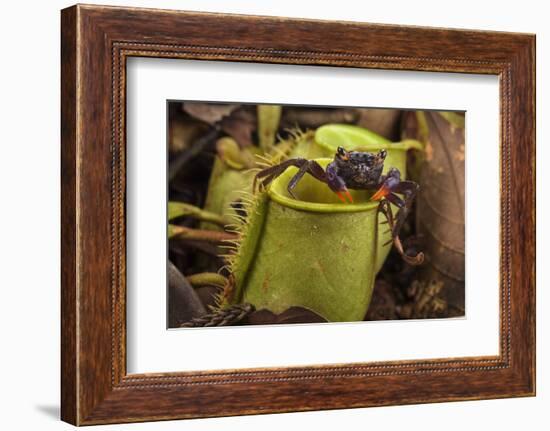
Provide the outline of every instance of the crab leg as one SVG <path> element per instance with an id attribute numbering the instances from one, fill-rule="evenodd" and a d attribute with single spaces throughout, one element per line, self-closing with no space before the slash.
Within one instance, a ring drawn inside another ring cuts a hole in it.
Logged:
<path id="1" fill-rule="evenodd" d="M 290 195 L 295 199 L 296 199 L 296 197 L 293 192 L 293 190 L 301 178 L 307 173 L 309 168 L 308 163 L 304 163 L 299 169 L 296 174 L 292 177 L 287 186 L 287 190 Z"/>
<path id="2" fill-rule="evenodd" d="M 386 198 L 400 208 L 396 216 L 395 231 L 396 235 L 399 232 L 411 210 L 414 200 L 419 189 L 419 187 L 417 183 L 410 181 L 402 181 L 393 188 L 391 195 Z M 399 198 L 395 193 L 403 194 L 403 199 Z M 399 203 L 403 203 L 400 206 Z"/>
<path id="3" fill-rule="evenodd" d="M 322 166 L 315 161 L 301 158 L 297 158 L 287 160 L 277 165 L 265 169 L 261 171 L 255 176 L 253 184 L 253 190 L 256 190 L 256 185 L 258 180 L 260 181 L 262 186 L 265 187 L 271 183 L 275 178 L 283 173 L 288 167 L 293 166 L 297 167 L 298 170 L 288 183 L 287 189 L 290 195 L 294 198 L 293 190 L 301 178 L 307 173 L 323 183 L 327 183 L 327 176 L 325 171 Z"/>
<path id="4" fill-rule="evenodd" d="M 254 178 L 253 185 L 253 190 L 256 190 L 257 181 L 260 180 L 263 187 L 265 187 L 271 183 L 273 179 L 282 174 L 288 167 L 293 166 L 300 168 L 308 162 L 306 159 L 298 158 L 287 160 L 281 163 L 267 168 L 257 173 Z"/>
<path id="5" fill-rule="evenodd" d="M 379 211 L 385 215 L 391 231 L 392 239 L 396 248 L 406 262 L 413 265 L 417 265 L 423 262 L 424 257 L 423 253 L 419 253 L 415 256 L 410 256 L 405 253 L 401 241 L 399 237 L 399 233 L 407 216 L 411 210 L 412 204 L 419 188 L 418 184 L 411 181 L 400 181 L 400 171 L 392 167 L 387 175 L 382 178 L 382 185 L 372 197 L 373 200 L 380 200 Z M 396 216 L 394 218 L 390 203 L 399 208 Z M 402 194 L 402 198 L 395 193 Z"/>
<path id="6" fill-rule="evenodd" d="M 401 256 L 403 260 L 411 265 L 420 265 L 424 260 L 424 254 L 420 252 L 413 256 L 406 254 L 403 246 L 399 236 L 396 232 L 396 226 L 395 221 L 389 200 L 381 200 L 379 205 L 378 210 L 385 215 L 388 225 L 392 233 L 392 239 L 385 244 L 384 246 L 388 244 L 393 241 L 394 245 Z"/>

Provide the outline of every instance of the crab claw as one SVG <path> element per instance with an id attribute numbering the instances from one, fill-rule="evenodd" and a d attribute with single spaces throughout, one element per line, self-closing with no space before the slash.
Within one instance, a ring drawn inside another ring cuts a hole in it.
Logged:
<path id="1" fill-rule="evenodd" d="M 346 196 L 348 200 L 349 198 L 349 202 L 352 203 L 354 202 L 351 193 L 346 189 L 347 190 L 335 192 L 339 198 L 343 203 L 347 203 Z"/>
<path id="2" fill-rule="evenodd" d="M 384 180 L 381 186 L 374 194 L 371 198 L 373 200 L 380 200 L 385 197 L 392 193 L 400 183 L 401 179 L 400 180 L 401 175 L 399 170 L 395 168 L 390 168 L 389 172 L 384 176 Z"/>
<path id="3" fill-rule="evenodd" d="M 371 200 L 381 200 L 381 199 L 389 194 L 391 190 L 390 189 L 390 188 L 385 185 L 382 185 L 371 198 Z"/>

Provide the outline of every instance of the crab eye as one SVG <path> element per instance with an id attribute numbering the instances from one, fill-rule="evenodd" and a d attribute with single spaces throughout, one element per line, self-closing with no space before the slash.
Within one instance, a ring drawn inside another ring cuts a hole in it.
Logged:
<path id="1" fill-rule="evenodd" d="M 347 161 L 349 160 L 349 153 L 342 147 L 338 147 L 337 149 L 336 158 L 337 156 L 340 160 Z"/>
<path id="2" fill-rule="evenodd" d="M 385 159 L 387 155 L 387 151 L 385 149 L 381 149 L 383 150 L 380 150 L 379 155 L 380 158 Z"/>

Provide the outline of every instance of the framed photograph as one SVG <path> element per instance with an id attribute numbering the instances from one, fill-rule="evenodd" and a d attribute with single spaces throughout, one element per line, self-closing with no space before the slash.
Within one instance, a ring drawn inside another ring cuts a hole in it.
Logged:
<path id="1" fill-rule="evenodd" d="M 81 5 L 62 10 L 62 386 L 61 419 L 81 425 L 527 396 L 535 395 L 535 35 Z"/>

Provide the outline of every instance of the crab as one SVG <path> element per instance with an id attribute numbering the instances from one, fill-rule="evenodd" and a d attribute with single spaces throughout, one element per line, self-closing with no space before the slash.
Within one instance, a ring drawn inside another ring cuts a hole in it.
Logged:
<path id="1" fill-rule="evenodd" d="M 293 166 L 299 169 L 288 183 L 287 189 L 290 196 L 296 199 L 293 191 L 299 181 L 306 173 L 326 184 L 338 197 L 344 204 L 353 203 L 353 197 L 348 190 L 371 190 L 375 193 L 369 199 L 380 202 L 377 210 L 382 213 L 386 219 L 384 223 L 388 224 L 392 239 L 385 244 L 393 243 L 404 261 L 412 265 L 420 265 L 425 257 L 421 251 L 414 256 L 405 253 L 402 243 L 399 237 L 399 233 L 410 211 L 415 197 L 419 190 L 419 186 L 416 182 L 401 180 L 401 172 L 395 167 L 390 168 L 386 174 L 382 173 L 387 152 L 384 148 L 377 153 L 354 151 L 348 151 L 342 147 L 338 147 L 333 161 L 329 163 L 325 170 L 317 161 L 300 158 L 292 158 L 259 171 L 254 178 L 254 191 L 258 181 L 264 189 L 288 168 Z M 394 205 L 399 209 L 394 216 L 390 203 Z"/>

